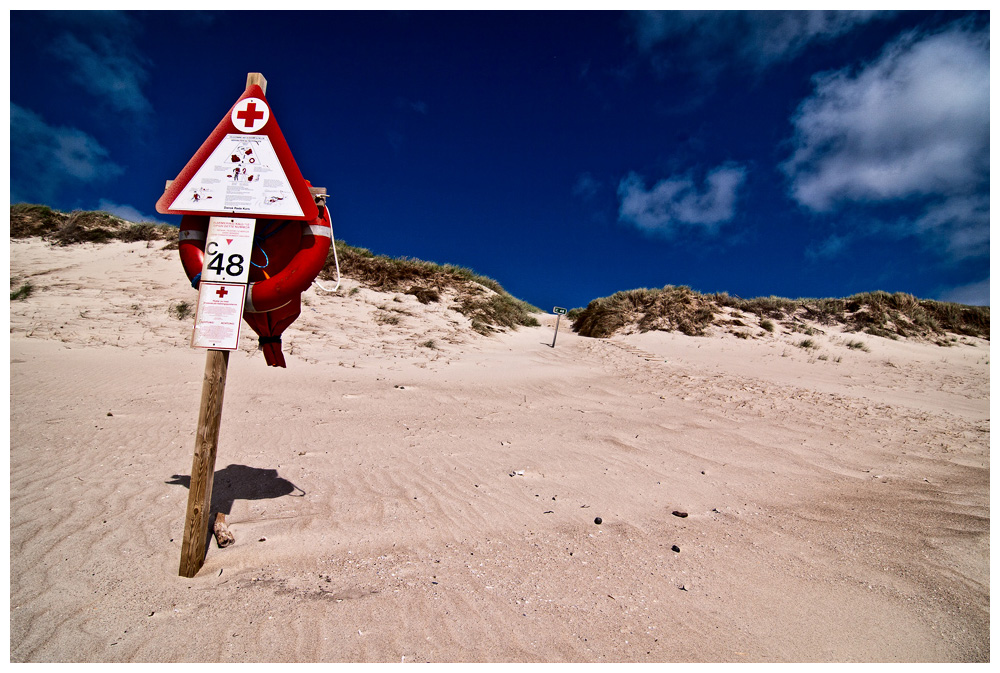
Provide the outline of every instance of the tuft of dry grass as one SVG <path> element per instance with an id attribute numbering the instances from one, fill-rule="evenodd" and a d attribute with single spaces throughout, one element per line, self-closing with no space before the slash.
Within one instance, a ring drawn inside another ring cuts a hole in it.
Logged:
<path id="1" fill-rule="evenodd" d="M 686 286 L 668 286 L 661 289 L 638 289 L 616 293 L 609 297 L 594 300 L 584 309 L 578 313 L 572 324 L 572 329 L 582 335 L 600 338 L 611 336 L 624 328 L 634 326 L 643 332 L 658 330 L 663 331 L 679 331 L 690 336 L 703 335 L 708 326 L 712 324 L 718 308 L 708 297 L 692 290 Z"/>
<path id="2" fill-rule="evenodd" d="M 180 320 L 185 320 L 194 315 L 195 307 L 191 302 L 186 301 L 182 301 L 168 307 L 168 314 Z"/>
<path id="3" fill-rule="evenodd" d="M 10 301 L 24 301 L 33 294 L 35 288 L 30 281 L 25 281 L 17 288 L 19 289 L 10 292 Z"/>
<path id="4" fill-rule="evenodd" d="M 916 337 L 928 338 L 936 334 L 949 333 L 989 338 L 989 307 L 976 307 L 932 300 L 923 300 L 907 293 L 889 293 L 882 290 L 857 294 L 844 298 L 804 299 L 791 300 L 775 297 L 743 299 L 723 294 L 712 295 L 713 300 L 721 305 L 756 314 L 761 317 L 782 319 L 796 317 L 828 325 L 841 324 L 852 330 L 892 339 Z"/>

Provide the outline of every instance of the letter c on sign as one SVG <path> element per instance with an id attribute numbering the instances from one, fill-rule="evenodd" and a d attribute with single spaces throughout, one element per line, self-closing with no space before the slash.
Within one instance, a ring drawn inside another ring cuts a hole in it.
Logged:
<path id="1" fill-rule="evenodd" d="M 214 254 L 217 248 L 218 244 L 216 241 L 210 241 L 206 248 L 206 253 L 210 255 Z M 215 246 L 215 248 L 212 247 Z"/>

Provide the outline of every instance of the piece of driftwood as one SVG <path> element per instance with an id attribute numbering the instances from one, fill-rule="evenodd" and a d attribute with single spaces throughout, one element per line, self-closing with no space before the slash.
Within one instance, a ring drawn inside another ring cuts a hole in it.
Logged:
<path id="1" fill-rule="evenodd" d="M 217 513 L 213 528 L 214 534 L 218 545 L 221 549 L 235 543 L 235 538 L 226 523 L 225 514 Z"/>

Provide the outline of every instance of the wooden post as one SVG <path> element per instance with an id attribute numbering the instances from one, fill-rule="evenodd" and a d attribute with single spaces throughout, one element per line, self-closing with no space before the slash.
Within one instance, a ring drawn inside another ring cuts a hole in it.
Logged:
<path id="1" fill-rule="evenodd" d="M 557 322 L 555 326 L 554 335 L 552 345 L 551 347 L 554 348 L 556 343 L 556 339 L 558 334 L 559 323 L 561 319 L 561 314 L 557 314 Z"/>
<path id="2" fill-rule="evenodd" d="M 229 351 L 209 349 L 207 354 L 197 432 L 193 457 L 179 572 L 184 577 L 194 577 L 203 565 L 209 536 L 209 524 L 215 465 L 229 357 Z M 248 73 L 246 87 L 257 83 L 265 92 L 267 83 L 262 73 Z"/>
<path id="3" fill-rule="evenodd" d="M 248 73 L 246 84 L 246 88 L 248 88 L 254 84 L 258 84 L 266 95 L 267 81 L 261 73 Z"/>
<path id="4" fill-rule="evenodd" d="M 229 351 L 210 349 L 207 355 L 189 491 L 179 573 L 183 577 L 194 577 L 203 565 L 208 537 L 208 528 L 219 434 L 229 355 Z"/>

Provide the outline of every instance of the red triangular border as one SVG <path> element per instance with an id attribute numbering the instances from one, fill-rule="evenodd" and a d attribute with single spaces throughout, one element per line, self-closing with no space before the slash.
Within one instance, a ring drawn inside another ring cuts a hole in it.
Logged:
<path id="1" fill-rule="evenodd" d="M 276 219 L 292 219 L 312 220 L 318 216 L 318 210 L 308 184 L 302 176 L 275 118 L 274 113 L 260 86 L 255 84 L 249 86 L 241 97 L 237 100 L 223 119 L 156 203 L 156 211 L 162 214 L 212 216 L 236 216 L 250 218 L 264 218 L 275 219 L 274 214 L 264 213 L 236 213 L 223 211 L 215 212 L 184 210 L 171 210 L 170 206 L 227 135 L 243 133 L 232 124 L 231 116 L 234 108 L 243 100 L 250 97 L 260 98 L 267 104 L 270 111 L 270 117 L 265 125 L 252 135 L 266 135 L 270 140 L 282 169 L 291 186 L 300 208 L 304 212 L 304 216 L 292 216 L 282 215 Z"/>

